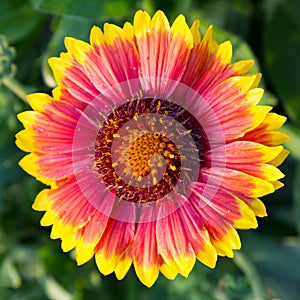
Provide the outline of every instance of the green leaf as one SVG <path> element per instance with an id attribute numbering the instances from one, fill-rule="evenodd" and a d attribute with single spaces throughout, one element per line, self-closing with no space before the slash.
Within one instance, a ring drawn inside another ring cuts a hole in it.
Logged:
<path id="1" fill-rule="evenodd" d="M 13 262 L 10 258 L 6 258 L 2 263 L 0 267 L 0 286 L 4 287 L 15 288 L 15 289 L 20 287 L 21 285 L 21 278 L 16 267 L 15 266 Z"/>
<path id="2" fill-rule="evenodd" d="M 299 149 L 300 141 L 300 130 L 295 126 L 290 123 L 286 123 L 280 130 L 290 136 L 290 140 L 287 142 L 285 144 L 288 150 L 290 151 L 292 156 L 299 161 L 300 161 L 300 153 Z"/>
<path id="3" fill-rule="evenodd" d="M 39 23 L 42 17 L 39 13 L 38 15 L 27 1 L 20 0 L 16 0 L 8 1 L 10 0 L 5 0 L 1 1 L 0 20 L 0 30 L 1 34 L 5 35 L 10 43 L 20 40 L 33 30 Z"/>
<path id="4" fill-rule="evenodd" d="M 17 162 L 21 156 L 20 152 L 17 148 L 14 143 L 14 135 L 19 127 L 20 125 L 16 117 L 16 113 L 20 112 L 22 110 L 22 106 L 19 100 L 4 86 L 0 85 L 0 134 L 1 138 L 0 149 L 0 191 L 1 195 L 0 200 L 0 209 L 1 211 L 2 194 L 2 190 L 5 186 L 5 185 L 14 180 L 21 175 L 21 169 L 17 166 Z"/>
<path id="5" fill-rule="evenodd" d="M 201 22 L 203 18 L 204 19 L 215 26 L 234 33 L 240 36 L 247 36 L 250 26 L 250 20 L 252 9 L 251 1 L 247 0 L 232 1 L 222 0 L 203 0 L 199 2 L 199 7 L 201 18 Z"/>
<path id="6" fill-rule="evenodd" d="M 299 58 L 300 48 L 300 27 L 290 16 L 288 8 L 289 4 L 289 0 L 285 2 L 280 2 L 275 9 L 270 21 L 267 25 L 264 34 L 264 50 L 266 70 L 275 88 L 281 98 L 285 109 L 289 116 L 296 122 L 300 123 L 300 62 Z M 299 19 L 299 12 L 298 14 L 298 21 Z"/>
<path id="7" fill-rule="evenodd" d="M 85 17 L 97 19 L 109 18 L 113 17 L 115 18 L 119 17 L 123 17 L 129 13 L 134 8 L 138 1 L 134 0 L 129 0 L 125 1 L 121 0 L 88 0 L 90 1 L 80 0 L 76 1 L 70 0 L 31 0 L 32 3 L 35 9 L 49 13 L 53 14 L 64 15 L 69 15 Z"/>
<path id="8" fill-rule="evenodd" d="M 299 161 L 296 167 L 296 171 L 294 179 L 294 185 L 293 183 L 294 190 L 293 192 L 294 200 L 295 218 L 296 228 L 298 232 L 299 237 L 300 235 L 300 184 L 299 186 L 300 178 L 300 163 Z"/>
<path id="9" fill-rule="evenodd" d="M 278 272 L 280 269 L 281 276 L 285 276 L 292 280 L 300 280 L 300 242 L 298 239 L 290 240 L 286 239 L 281 241 L 270 238 L 266 238 L 261 236 L 248 233 L 242 235 L 244 242 L 244 250 L 247 254 L 260 270 L 264 269 L 269 272 L 274 273 Z"/>
<path id="10" fill-rule="evenodd" d="M 23 244 L 14 244 L 16 245 L 12 245 L 11 252 L 10 256 L 11 255 L 18 266 L 20 271 L 20 273 L 25 280 L 41 279 L 42 276 L 44 276 L 44 269 L 42 264 L 41 261 L 37 255 L 37 247 L 38 246 L 34 245 L 27 246 Z"/>
<path id="11" fill-rule="evenodd" d="M 226 273 L 223 277 L 219 282 L 219 283 L 223 288 L 224 290 L 231 298 L 236 299 L 246 299 L 247 296 L 251 295 L 250 283 L 248 279 L 247 280 L 245 276 L 234 277 L 232 274 Z"/>
<path id="12" fill-rule="evenodd" d="M 254 298 L 257 300 L 264 300 L 264 291 L 262 281 L 260 276 L 256 268 L 248 257 L 240 252 L 236 252 L 235 254 L 234 261 L 239 268 L 241 269 L 248 279 L 252 289 Z"/>
<path id="13" fill-rule="evenodd" d="M 270 236 L 262 236 L 256 233 L 246 232 L 241 234 L 243 242 L 243 250 L 255 265 L 258 270 L 260 275 L 263 279 L 263 283 L 267 278 L 268 285 L 264 287 L 268 292 L 272 291 L 272 297 L 269 299 L 277 298 L 289 300 L 298 299 L 299 295 L 300 267 L 300 240 L 297 238 L 287 238 L 280 240 L 271 238 Z"/>
<path id="14" fill-rule="evenodd" d="M 233 51 L 232 63 L 242 60 L 247 60 L 251 59 L 255 61 L 255 63 L 253 67 L 250 72 L 251 73 L 256 73 L 261 71 L 257 62 L 258 61 L 253 52 L 250 46 L 242 39 L 236 35 L 229 32 L 225 31 L 220 28 L 214 26 L 213 31 L 213 35 L 217 42 L 220 43 L 224 42 L 229 40 L 230 41 L 232 45 Z M 201 18 L 201 25 L 200 30 L 202 34 L 202 35 L 206 33 L 208 26 L 209 28 L 210 23 L 207 22 L 207 20 Z"/>
<path id="15" fill-rule="evenodd" d="M 287 10 L 287 11 L 292 18 L 294 23 L 295 21 L 299 27 L 300 25 L 300 17 L 299 19 L 300 13 L 300 1 L 298 0 L 285 0 L 284 3 L 285 3 L 285 7 Z"/>
<path id="16" fill-rule="evenodd" d="M 264 95 L 259 104 L 262 105 L 267 105 L 274 106 L 278 103 L 278 99 L 271 93 L 269 91 L 265 90 Z"/>
<path id="17" fill-rule="evenodd" d="M 66 290 L 52 277 L 49 276 L 44 279 L 44 285 L 45 293 L 48 297 L 49 299 L 54 300 L 59 299 L 70 300 L 74 299 L 70 293 Z"/>
<path id="18" fill-rule="evenodd" d="M 47 85 L 51 87 L 55 87 L 56 83 L 53 77 L 52 72 L 48 64 L 48 58 L 55 56 L 59 56 L 59 53 L 66 51 L 64 44 L 64 40 L 67 36 L 76 38 L 82 40 L 88 41 L 91 28 L 95 24 L 90 19 L 74 17 L 75 16 L 65 16 L 61 17 L 54 19 L 53 27 L 54 32 L 48 45 L 47 51 L 44 54 L 42 66 L 42 71 L 43 77 Z"/>
<path id="19" fill-rule="evenodd" d="M 139 7 L 140 5 L 142 10 L 143 9 L 147 11 L 150 15 L 153 15 L 157 10 L 161 10 L 165 13 L 171 23 L 179 14 L 184 14 L 188 17 L 188 12 L 191 5 L 192 0 L 184 0 L 186 1 L 178 0 L 167 0 L 163 1 L 159 0 L 144 0 L 139 2 Z"/>

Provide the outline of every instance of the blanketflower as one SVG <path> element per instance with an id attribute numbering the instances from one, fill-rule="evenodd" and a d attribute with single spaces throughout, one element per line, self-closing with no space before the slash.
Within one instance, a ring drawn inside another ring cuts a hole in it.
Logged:
<path id="1" fill-rule="evenodd" d="M 201 39 L 197 20 L 190 28 L 180 14 L 171 26 L 163 13 L 159 10 L 152 18 L 145 12 L 139 11 L 135 14 L 133 24 L 127 23 L 121 28 L 111 24 L 105 24 L 103 33 L 97 26 L 92 28 L 89 43 L 70 38 L 64 39 L 67 52 L 49 61 L 58 85 L 50 96 L 42 93 L 29 94 L 28 100 L 33 110 L 17 115 L 26 128 L 17 134 L 17 145 L 29 154 L 20 161 L 20 166 L 28 173 L 49 186 L 38 194 L 33 205 L 34 210 L 46 211 L 40 225 L 52 226 L 51 239 L 61 238 L 63 252 L 75 249 L 77 264 L 83 264 L 94 256 L 100 272 L 106 275 L 115 272 L 117 278 L 122 280 L 133 263 L 138 278 L 148 287 L 152 286 L 161 273 L 171 280 L 179 273 L 187 278 L 197 259 L 211 268 L 215 266 L 218 256 L 234 257 L 233 250 L 240 249 L 241 243 L 236 229 L 257 228 L 257 217 L 266 216 L 266 208 L 259 198 L 283 186 L 279 181 L 284 176 L 277 168 L 289 154 L 280 144 L 288 140 L 286 135 L 277 131 L 287 119 L 271 111 L 271 107 L 258 105 L 264 90 L 258 86 L 262 74 L 246 74 L 254 64 L 251 59 L 231 64 L 232 45 L 227 41 L 219 45 L 212 36 L 212 26 Z"/>

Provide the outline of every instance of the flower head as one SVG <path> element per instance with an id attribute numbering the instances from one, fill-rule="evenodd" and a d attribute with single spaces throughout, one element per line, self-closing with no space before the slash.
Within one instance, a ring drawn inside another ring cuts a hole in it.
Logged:
<path id="1" fill-rule="evenodd" d="M 217 255 L 233 257 L 233 250 L 242 247 L 236 229 L 257 228 L 256 216 L 266 216 L 265 206 L 258 197 L 271 193 L 283 185 L 278 181 L 284 176 L 277 168 L 289 153 L 280 145 L 289 138 L 276 130 L 285 122 L 285 118 L 271 112 L 271 106 L 257 106 L 264 91 L 258 87 L 261 74 L 246 75 L 254 61 L 241 61 L 231 65 L 231 42 L 217 43 L 212 36 L 212 26 L 201 39 L 198 20 L 189 28 L 181 14 L 171 26 L 163 13 L 159 11 L 151 18 L 146 12 L 138 11 L 135 15 L 133 24 L 127 23 L 121 28 L 111 24 L 105 24 L 103 33 L 98 27 L 92 27 L 89 44 L 69 37 L 64 40 L 67 52 L 49 60 L 58 85 L 51 96 L 39 93 L 29 95 L 28 100 L 33 110 L 18 115 L 26 128 L 17 134 L 17 146 L 30 153 L 20 161 L 21 167 L 42 182 L 50 186 L 39 193 L 33 205 L 34 210 L 46 211 L 41 221 L 42 226 L 52 226 L 51 238 L 61 238 L 63 252 L 75 248 L 77 264 L 83 264 L 94 256 L 100 272 L 106 275 L 115 272 L 118 279 L 123 279 L 132 263 L 140 280 L 147 286 L 153 285 L 160 272 L 171 280 L 179 273 L 187 277 L 197 259 L 209 267 L 215 267 Z"/>

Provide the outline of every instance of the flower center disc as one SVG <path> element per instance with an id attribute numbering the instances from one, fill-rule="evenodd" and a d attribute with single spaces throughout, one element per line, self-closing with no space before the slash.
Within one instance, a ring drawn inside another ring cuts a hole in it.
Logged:
<path id="1" fill-rule="evenodd" d="M 159 133 L 148 133 L 136 139 L 130 147 L 129 152 L 129 158 L 130 166 L 134 173 L 138 176 L 144 176 L 148 175 L 151 171 L 151 167 L 155 168 L 152 162 L 152 167 L 150 164 L 150 160 L 155 154 L 163 156 L 169 169 L 175 172 L 176 168 L 176 164 L 180 163 L 180 155 L 176 147 L 168 138 L 164 136 Z M 162 167 L 161 163 L 158 162 L 158 167 Z"/>
<path id="2" fill-rule="evenodd" d="M 204 133 L 197 120 L 186 110 L 179 105 L 170 101 L 148 98 L 129 101 L 118 107 L 113 109 L 109 115 L 100 126 L 95 145 L 95 156 L 96 168 L 107 188 L 114 193 L 121 200 L 137 203 L 146 203 L 158 201 L 176 188 L 176 192 L 184 193 L 190 182 L 192 175 L 193 161 L 189 162 L 189 167 L 182 172 L 182 163 L 187 162 L 188 158 L 196 156 L 195 169 L 203 157 L 204 151 L 207 146 Z M 187 134 L 191 136 L 190 140 L 184 139 Z M 178 123 L 184 129 L 178 130 Z"/>

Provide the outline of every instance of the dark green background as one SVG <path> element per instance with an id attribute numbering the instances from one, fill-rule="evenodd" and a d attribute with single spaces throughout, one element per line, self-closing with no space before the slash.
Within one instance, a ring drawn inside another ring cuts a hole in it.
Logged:
<path id="1" fill-rule="evenodd" d="M 230 1 L 220 0 L 175 1 L 147 0 L 136 1 L 108 0 L 64 0 L 0 0 L 0 34 L 5 36 L 16 53 L 14 60 L 16 67 L 15 79 L 4 80 L 0 86 L 0 295 L 0 299 L 47 299 L 62 300 L 75 299 L 176 299 L 249 300 L 278 299 L 291 300 L 300 299 L 300 89 L 300 0 L 234 0 Z M 18 167 L 17 162 L 24 154 L 14 146 L 14 136 L 22 127 L 15 114 L 29 108 L 23 100 L 23 90 L 49 92 L 55 84 L 47 63 L 48 57 L 57 55 L 64 50 L 63 39 L 66 35 L 87 40 L 92 24 L 101 26 L 107 21 L 121 25 L 127 20 L 132 21 L 133 15 L 137 9 L 145 9 L 151 14 L 162 8 L 171 22 L 180 12 L 185 15 L 189 24 L 200 17 L 203 33 L 209 24 L 214 24 L 216 39 L 220 42 L 230 39 L 234 46 L 234 60 L 255 58 L 256 63 L 254 71 L 263 71 L 263 85 L 267 90 L 262 103 L 274 105 L 274 111 L 288 116 L 288 123 L 281 129 L 293 138 L 285 145 L 292 153 L 281 168 L 286 175 L 284 188 L 272 195 L 263 198 L 270 217 L 259 220 L 259 230 L 241 232 L 242 250 L 237 252 L 234 259 L 220 258 L 215 269 L 210 270 L 198 262 L 187 280 L 179 276 L 173 281 L 166 280 L 162 275 L 150 290 L 140 284 L 132 270 L 120 283 L 112 275 L 105 277 L 98 272 L 93 261 L 79 267 L 75 266 L 74 253 L 62 253 L 59 240 L 49 240 L 50 228 L 43 228 L 38 224 L 42 214 L 31 209 L 34 198 L 42 186 Z"/>

